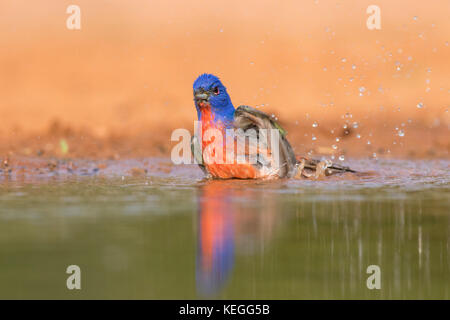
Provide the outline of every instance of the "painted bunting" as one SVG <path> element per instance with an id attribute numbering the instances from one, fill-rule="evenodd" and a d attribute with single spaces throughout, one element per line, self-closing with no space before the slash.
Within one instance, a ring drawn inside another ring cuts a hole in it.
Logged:
<path id="1" fill-rule="evenodd" d="M 260 179 L 315 177 L 353 171 L 347 167 L 340 166 L 327 161 L 321 161 L 300 157 L 296 157 L 291 146 L 286 137 L 287 133 L 274 118 L 259 110 L 248 106 L 240 106 L 235 110 L 226 88 L 218 78 L 211 74 L 202 74 L 195 81 L 193 85 L 194 100 L 199 120 L 201 124 L 201 140 L 196 132 L 192 138 L 191 146 L 194 157 L 200 167 L 208 177 L 226 179 L 234 178 L 243 179 Z M 233 157 L 236 150 L 244 150 L 242 160 L 254 159 L 256 161 L 240 161 L 236 158 L 226 159 L 226 145 L 231 141 L 224 136 L 229 136 L 228 130 L 240 130 L 246 136 L 256 138 L 248 143 L 246 139 L 232 138 Z M 222 133 L 224 137 L 217 149 L 217 135 L 211 136 L 205 136 L 209 129 Z M 269 134 L 265 133 L 273 131 L 277 134 L 268 139 Z M 249 144 L 239 149 L 243 143 Z M 275 142 L 277 147 L 273 147 Z M 215 147 L 211 147 L 214 143 Z"/>

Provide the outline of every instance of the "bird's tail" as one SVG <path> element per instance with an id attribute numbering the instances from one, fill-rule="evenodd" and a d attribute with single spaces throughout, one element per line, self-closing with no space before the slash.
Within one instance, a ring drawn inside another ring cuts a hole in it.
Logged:
<path id="1" fill-rule="evenodd" d="M 348 167 L 335 164 L 328 160 L 323 161 L 296 156 L 297 162 L 297 172 L 296 177 L 301 177 L 299 176 L 309 177 L 313 176 L 318 177 L 323 175 L 328 176 L 336 174 L 349 172 L 352 173 L 357 173 L 356 171 L 351 169 Z"/>

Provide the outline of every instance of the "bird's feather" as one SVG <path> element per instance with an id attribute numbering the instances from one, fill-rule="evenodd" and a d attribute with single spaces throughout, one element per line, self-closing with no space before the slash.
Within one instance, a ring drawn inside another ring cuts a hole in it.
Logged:
<path id="1" fill-rule="evenodd" d="M 262 129 L 266 129 L 269 133 L 271 129 L 275 129 L 279 131 L 278 139 L 279 153 L 279 161 L 277 166 L 275 166 L 274 162 L 270 159 L 264 163 L 259 162 L 260 169 L 264 169 L 279 177 L 291 177 L 295 175 L 297 161 L 292 148 L 286 138 L 287 132 L 271 117 L 267 114 L 261 111 L 248 106 L 239 106 L 236 110 L 234 116 L 234 127 L 247 131 L 254 128 L 257 133 Z M 270 141 L 268 141 L 266 148 L 270 149 L 272 145 Z M 268 140 L 270 140 L 270 134 L 268 134 Z M 262 138 L 259 135 L 258 138 Z"/>
<path id="2" fill-rule="evenodd" d="M 208 175 L 208 172 L 205 167 L 203 163 L 203 159 L 202 150 L 201 146 L 196 135 L 193 135 L 191 139 L 191 151 L 194 158 L 196 162 L 199 166 L 202 171 L 207 175 Z"/>
<path id="3" fill-rule="evenodd" d="M 327 176 L 328 176 L 340 173 L 350 172 L 351 173 L 357 173 L 348 167 L 339 165 L 331 162 L 332 161 L 322 161 L 315 159 L 311 159 L 304 157 L 299 157 L 297 158 L 299 165 L 301 164 L 303 170 L 298 174 L 306 177 L 310 176 L 307 174 L 316 174 L 318 167 L 322 167 L 324 172 L 322 173 Z"/>

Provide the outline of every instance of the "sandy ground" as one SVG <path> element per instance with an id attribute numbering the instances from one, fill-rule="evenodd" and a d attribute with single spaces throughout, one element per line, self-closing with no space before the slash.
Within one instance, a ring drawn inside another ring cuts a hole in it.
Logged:
<path id="1" fill-rule="evenodd" d="M 366 25 L 368 1 L 263 1 L 232 1 L 222 2 L 188 1 L 145 2 L 139 1 L 77 1 L 82 13 L 81 30 L 67 30 L 65 9 L 73 2 L 6 0 L 1 2 L 0 36 L 2 43 L 0 50 L 0 156 L 3 160 L 22 157 L 115 159 L 170 155 L 172 130 L 182 127 L 192 131 L 196 115 L 192 99 L 192 82 L 202 71 L 218 74 L 227 86 L 235 105 L 248 104 L 277 115 L 289 133 L 288 137 L 299 154 L 371 158 L 449 158 L 450 94 L 450 3 L 446 1 L 376 1 L 381 8 L 382 30 L 368 30 Z"/>

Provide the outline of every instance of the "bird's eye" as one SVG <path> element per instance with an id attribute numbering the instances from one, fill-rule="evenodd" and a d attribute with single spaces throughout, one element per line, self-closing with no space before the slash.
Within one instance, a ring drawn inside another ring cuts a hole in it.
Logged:
<path id="1" fill-rule="evenodd" d="M 219 93 L 220 92 L 218 87 L 215 87 L 213 90 L 214 95 L 218 95 Z"/>

